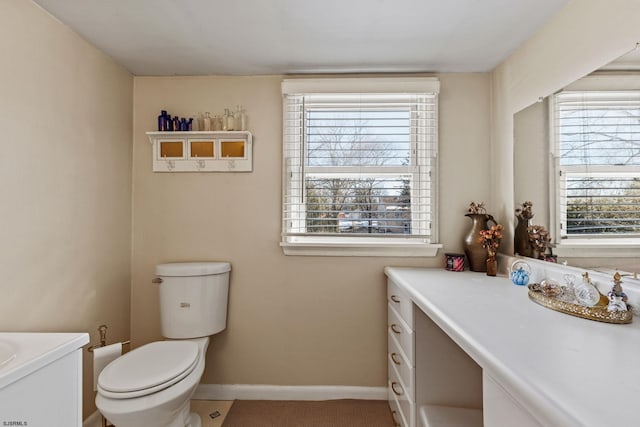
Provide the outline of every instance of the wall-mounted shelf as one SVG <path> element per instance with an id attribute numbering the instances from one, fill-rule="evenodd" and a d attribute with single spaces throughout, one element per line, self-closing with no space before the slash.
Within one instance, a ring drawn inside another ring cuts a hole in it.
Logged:
<path id="1" fill-rule="evenodd" d="M 146 132 L 153 146 L 153 172 L 248 172 L 252 171 L 252 134 L 247 131 L 195 131 L 191 132 Z"/>

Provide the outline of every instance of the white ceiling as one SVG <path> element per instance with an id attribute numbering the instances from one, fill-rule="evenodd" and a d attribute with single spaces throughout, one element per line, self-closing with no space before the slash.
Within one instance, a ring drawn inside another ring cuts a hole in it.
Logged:
<path id="1" fill-rule="evenodd" d="M 32 0 L 113 58 L 135 75 L 235 75 L 313 73 L 394 72 L 482 72 L 491 70 L 534 33 L 570 0 Z"/>

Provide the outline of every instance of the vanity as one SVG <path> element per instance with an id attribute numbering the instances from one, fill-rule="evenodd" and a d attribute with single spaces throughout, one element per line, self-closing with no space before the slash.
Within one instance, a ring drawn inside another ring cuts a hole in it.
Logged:
<path id="1" fill-rule="evenodd" d="M 611 324 L 587 320 L 548 309 L 529 300 L 527 286 L 515 286 L 507 277 L 488 277 L 484 273 L 447 271 L 443 269 L 386 267 L 385 271 L 388 281 L 389 402 L 396 424 L 409 427 L 420 426 L 483 425 L 489 427 L 516 426 L 591 426 L 636 425 L 639 419 L 637 405 L 640 400 L 640 324 L 637 320 L 629 324 Z"/>
<path id="2" fill-rule="evenodd" d="M 82 347 L 89 342 L 89 335 L 85 333 L 0 333 L 0 426 L 33 426 L 78 427 L 82 425 Z"/>

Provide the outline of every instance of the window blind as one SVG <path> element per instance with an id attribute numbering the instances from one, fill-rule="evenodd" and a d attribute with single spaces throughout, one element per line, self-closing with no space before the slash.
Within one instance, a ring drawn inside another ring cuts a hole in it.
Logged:
<path id="1" fill-rule="evenodd" d="M 304 236 L 417 238 L 428 243 L 433 237 L 434 205 L 434 174 L 437 145 L 437 93 L 288 93 L 283 94 L 284 121 L 283 126 L 284 144 L 283 240 Z"/>
<path id="2" fill-rule="evenodd" d="M 586 91 L 582 92 L 568 91 L 554 95 L 554 122 L 556 162 L 559 183 L 558 202 L 562 237 L 631 236 L 640 235 L 640 91 Z"/>

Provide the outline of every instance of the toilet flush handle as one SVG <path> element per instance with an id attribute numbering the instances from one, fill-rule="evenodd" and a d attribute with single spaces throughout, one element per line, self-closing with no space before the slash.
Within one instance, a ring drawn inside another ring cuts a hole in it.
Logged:
<path id="1" fill-rule="evenodd" d="M 152 281 L 152 283 L 159 284 L 163 282 L 163 279 L 161 278 L 154 278 Z"/>

